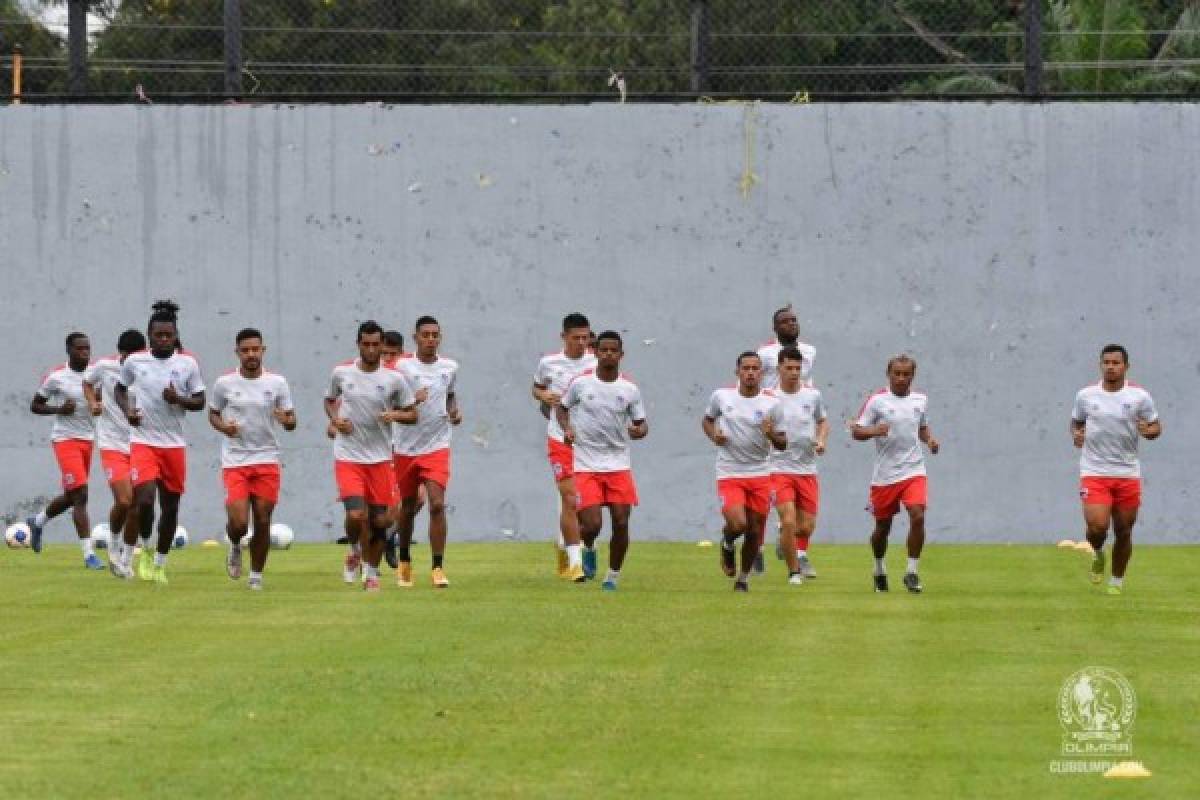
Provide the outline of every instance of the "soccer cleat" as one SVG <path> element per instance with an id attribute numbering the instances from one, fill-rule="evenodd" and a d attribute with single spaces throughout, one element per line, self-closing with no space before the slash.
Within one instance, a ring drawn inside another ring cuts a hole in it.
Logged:
<path id="1" fill-rule="evenodd" d="M 152 568 L 151 579 L 154 583 L 161 586 L 165 586 L 169 583 L 166 575 L 165 566 L 159 566 L 157 565 Z"/>
<path id="2" fill-rule="evenodd" d="M 568 578 L 570 572 L 569 559 L 565 549 L 559 547 L 555 544 L 556 555 L 557 559 L 557 573 L 560 578 Z"/>
<path id="3" fill-rule="evenodd" d="M 450 583 L 442 567 L 436 567 L 432 569 L 431 576 L 432 583 L 435 588 L 443 589 L 449 587 Z"/>
<path id="4" fill-rule="evenodd" d="M 31 538 L 30 545 L 32 550 L 36 553 L 40 553 L 42 549 L 42 545 L 43 527 L 35 523 L 36 517 L 32 516 L 26 518 L 26 523 L 30 530 L 31 534 Z"/>
<path id="5" fill-rule="evenodd" d="M 393 569 L 397 569 L 399 564 L 398 553 L 398 532 L 393 532 L 387 536 L 384 552 L 384 556 L 388 565 Z"/>
<path id="6" fill-rule="evenodd" d="M 602 589 L 605 591 L 617 591 L 617 583 L 610 579 L 606 579 L 602 584 Z"/>
<path id="7" fill-rule="evenodd" d="M 94 570 L 105 570 L 105 565 L 95 553 L 90 553 L 84 560 L 85 567 Z"/>
<path id="8" fill-rule="evenodd" d="M 256 577 L 252 576 L 248 579 L 247 588 L 254 591 L 261 591 L 263 588 L 263 581 L 261 577 Z"/>
<path id="9" fill-rule="evenodd" d="M 801 556 L 797 555 L 798 568 L 805 579 L 812 579 L 817 577 L 817 573 L 813 567 L 811 562 L 807 555 Z"/>
<path id="10" fill-rule="evenodd" d="M 143 546 L 139 555 L 136 568 L 137 575 L 141 580 L 149 582 L 154 580 L 154 550 L 146 546 Z"/>
<path id="11" fill-rule="evenodd" d="M 916 573 L 908 572 L 903 576 L 903 584 L 910 593 L 921 593 L 923 588 Z"/>
<path id="12" fill-rule="evenodd" d="M 586 578 L 590 580 L 595 577 L 597 569 L 597 554 L 595 549 L 591 549 L 585 548 L 582 553 L 582 567 Z"/>
<path id="13" fill-rule="evenodd" d="M 1094 557 L 1091 563 L 1090 574 L 1091 583 L 1098 584 L 1102 581 L 1105 567 L 1105 557 L 1103 549 L 1094 551 Z"/>
<path id="14" fill-rule="evenodd" d="M 874 575 L 874 588 L 875 592 L 888 592 L 889 588 L 887 575 Z"/>
<path id="15" fill-rule="evenodd" d="M 732 548 L 728 548 L 723 544 L 719 547 L 722 572 L 727 577 L 734 577 L 736 573 L 736 557 L 735 552 Z"/>
<path id="16" fill-rule="evenodd" d="M 732 589 L 736 592 L 749 592 L 749 586 L 747 582 L 743 581 L 735 581 Z"/>
<path id="17" fill-rule="evenodd" d="M 790 585 L 803 585 L 804 581 L 804 575 L 800 572 L 794 572 L 789 575 L 787 583 Z"/>
<path id="18" fill-rule="evenodd" d="M 360 570 L 362 561 L 360 555 L 356 552 L 352 550 L 347 553 L 344 560 L 343 579 L 346 584 L 355 584 L 358 580 Z"/>
<path id="19" fill-rule="evenodd" d="M 587 577 L 581 565 L 568 568 L 567 579 L 575 583 L 586 583 Z"/>
<path id="20" fill-rule="evenodd" d="M 234 546 L 228 551 L 226 562 L 226 568 L 228 577 L 233 580 L 237 580 L 241 577 L 242 569 L 242 552 L 240 547 Z"/>
<path id="21" fill-rule="evenodd" d="M 1106 594 L 1112 596 L 1120 596 L 1122 593 L 1122 587 L 1110 584 L 1106 589 Z"/>
<path id="22" fill-rule="evenodd" d="M 765 561 L 760 548 L 754 559 L 753 570 L 754 574 L 758 574 L 760 575 L 765 573 Z"/>
<path id="23" fill-rule="evenodd" d="M 365 592 L 377 593 L 381 589 L 379 577 L 367 577 L 362 585 Z"/>
<path id="24" fill-rule="evenodd" d="M 412 566 L 411 562 L 399 562 L 396 574 L 396 583 L 399 588 L 412 588 L 414 584 L 412 577 Z"/>
<path id="25" fill-rule="evenodd" d="M 113 576 L 124 580 L 128 580 L 134 577 L 132 570 L 124 565 L 115 552 L 110 552 L 109 571 Z"/>

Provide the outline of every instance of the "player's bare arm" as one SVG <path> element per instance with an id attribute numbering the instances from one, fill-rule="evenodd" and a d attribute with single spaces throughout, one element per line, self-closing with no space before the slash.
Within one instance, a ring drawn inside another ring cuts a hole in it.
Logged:
<path id="1" fill-rule="evenodd" d="M 940 444 L 928 426 L 920 426 L 918 433 L 918 437 L 920 441 L 924 442 L 929 449 L 931 454 L 935 455 L 939 452 Z"/>
<path id="2" fill-rule="evenodd" d="M 381 414 L 381 418 L 384 422 L 388 422 L 402 424 L 416 424 L 418 417 L 418 413 L 415 406 L 417 405 L 413 404 L 405 407 L 392 409 Z"/>
<path id="3" fill-rule="evenodd" d="M 1162 431 L 1161 421 L 1156 419 L 1152 423 L 1141 419 L 1137 423 L 1137 428 L 1140 435 L 1147 440 L 1153 440 L 1159 437 Z"/>
<path id="4" fill-rule="evenodd" d="M 217 431 L 228 437 L 232 438 L 238 436 L 239 432 L 239 428 L 236 422 L 232 421 L 226 421 L 219 412 L 214 409 L 210 408 L 208 412 L 208 420 L 211 426 Z"/>
<path id="5" fill-rule="evenodd" d="M 814 445 L 814 452 L 818 455 L 823 455 L 826 450 L 826 446 L 830 428 L 827 418 L 817 422 Z"/>
<path id="6" fill-rule="evenodd" d="M 118 405 L 121 409 L 130 425 L 136 427 L 140 425 L 142 416 L 139 410 L 131 407 L 129 400 L 128 389 L 122 384 L 118 382 L 115 387 L 114 392 L 114 396 Z"/>
<path id="7" fill-rule="evenodd" d="M 85 381 L 82 384 L 82 389 L 86 403 L 88 404 L 89 410 L 92 416 L 100 416 L 102 412 L 101 392 L 89 382 Z"/>
<path id="8" fill-rule="evenodd" d="M 285 410 L 277 408 L 273 410 L 273 415 L 276 421 L 283 427 L 285 431 L 294 431 L 297 425 L 297 418 L 294 410 Z"/>
<path id="9" fill-rule="evenodd" d="M 714 419 L 706 416 L 702 418 L 702 428 L 707 436 L 714 445 L 719 446 L 723 446 L 728 442 L 728 438 L 721 430 Z"/>
<path id="10" fill-rule="evenodd" d="M 447 395 L 446 404 L 448 418 L 451 424 L 456 426 L 462 423 L 463 417 L 458 404 L 456 393 L 451 392 Z"/>
<path id="11" fill-rule="evenodd" d="M 340 416 L 340 405 L 337 398 L 324 398 L 324 405 L 325 412 L 330 422 L 330 426 L 334 432 L 346 435 L 350 434 L 353 430 L 353 426 L 350 420 L 344 417 Z"/>
<path id="12" fill-rule="evenodd" d="M 781 451 L 787 449 L 787 441 L 786 432 L 777 430 L 775 428 L 773 420 L 769 418 L 763 420 L 761 430 L 771 443 L 774 448 Z"/>
<path id="13" fill-rule="evenodd" d="M 1071 420 L 1071 432 L 1073 443 L 1076 448 L 1082 448 L 1084 444 L 1086 429 L 1086 423 L 1081 421 Z"/>
<path id="14" fill-rule="evenodd" d="M 163 391 L 163 398 L 167 403 L 179 406 L 185 410 L 195 412 L 203 410 L 205 406 L 205 393 L 201 391 L 186 397 L 178 393 L 172 385 L 167 385 Z"/>
<path id="15" fill-rule="evenodd" d="M 561 400 L 561 396 L 557 393 L 551 390 L 548 386 L 544 386 L 534 383 L 532 386 L 532 396 L 540 403 L 552 407 L 557 406 Z"/>
<path id="16" fill-rule="evenodd" d="M 571 424 L 568 410 L 559 403 L 554 406 L 554 411 L 558 423 L 563 432 L 564 442 L 569 445 L 574 445 L 575 441 L 575 432 Z"/>
<path id="17" fill-rule="evenodd" d="M 48 416 L 51 415 L 57 415 L 68 416 L 74 413 L 76 407 L 74 401 L 68 398 L 61 404 L 57 406 L 53 406 L 49 404 L 46 398 L 35 394 L 32 400 L 30 408 L 33 414 Z"/>
<path id="18" fill-rule="evenodd" d="M 639 440 L 645 438 L 648 434 L 649 430 L 648 423 L 645 419 L 640 420 L 636 420 L 629 426 L 628 431 L 630 438 L 634 440 Z"/>
<path id="19" fill-rule="evenodd" d="M 867 441 L 873 438 L 882 437 L 887 437 L 889 430 L 888 424 L 884 422 L 873 426 L 864 426 L 856 423 L 852 426 L 851 433 L 853 438 L 858 441 Z"/>

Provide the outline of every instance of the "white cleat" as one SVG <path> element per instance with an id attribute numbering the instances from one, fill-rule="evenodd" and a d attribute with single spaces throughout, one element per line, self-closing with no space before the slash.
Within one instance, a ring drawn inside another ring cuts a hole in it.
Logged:
<path id="1" fill-rule="evenodd" d="M 805 579 L 812 579 L 817 577 L 817 574 L 809 558 L 806 555 L 798 558 L 798 568 Z"/>
<path id="2" fill-rule="evenodd" d="M 235 580 L 241 578 L 242 568 L 242 552 L 239 546 L 233 545 L 228 552 L 226 562 L 227 574 L 230 579 Z"/>
<path id="3" fill-rule="evenodd" d="M 790 575 L 787 581 L 789 585 L 794 585 L 796 586 L 803 585 L 804 581 L 804 577 L 802 573 L 797 572 Z"/>

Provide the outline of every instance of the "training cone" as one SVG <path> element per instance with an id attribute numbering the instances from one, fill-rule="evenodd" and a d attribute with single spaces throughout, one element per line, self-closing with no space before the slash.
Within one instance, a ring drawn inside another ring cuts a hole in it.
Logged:
<path id="1" fill-rule="evenodd" d="M 1092 547 L 1087 541 L 1082 541 L 1075 544 L 1074 547 L 1077 551 L 1084 552 L 1090 553 L 1094 551 Z"/>
<path id="2" fill-rule="evenodd" d="M 708 540 L 702 540 L 697 543 L 697 546 L 702 548 L 711 547 L 713 543 Z"/>
<path id="3" fill-rule="evenodd" d="M 1149 777 L 1153 775 L 1141 762 L 1135 761 L 1125 761 L 1117 764 L 1106 771 L 1102 776 L 1106 778 L 1140 778 Z"/>
<path id="4" fill-rule="evenodd" d="M 1076 542 L 1072 540 L 1068 539 L 1063 539 L 1058 542 L 1057 545 L 1058 548 L 1076 548 Z"/>
<path id="5" fill-rule="evenodd" d="M 207 548 L 214 548 L 219 546 L 218 542 L 215 539 L 209 538 L 202 543 L 202 547 Z"/>

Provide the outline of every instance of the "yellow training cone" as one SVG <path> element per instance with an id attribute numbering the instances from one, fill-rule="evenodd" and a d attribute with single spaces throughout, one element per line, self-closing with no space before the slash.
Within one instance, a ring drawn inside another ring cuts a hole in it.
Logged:
<path id="1" fill-rule="evenodd" d="M 214 548 L 219 546 L 218 542 L 215 539 L 209 538 L 202 543 L 202 547 L 207 548 Z"/>
<path id="2" fill-rule="evenodd" d="M 1082 552 L 1086 552 L 1090 553 L 1094 551 L 1092 547 L 1087 541 L 1081 541 L 1074 545 L 1075 549 Z"/>
<path id="3" fill-rule="evenodd" d="M 702 540 L 697 543 L 697 546 L 704 548 L 708 547 L 712 547 L 712 542 L 708 540 Z"/>
<path id="4" fill-rule="evenodd" d="M 1076 542 L 1072 540 L 1068 539 L 1063 539 L 1058 542 L 1057 545 L 1058 548 L 1073 548 L 1076 546 Z"/>
<path id="5" fill-rule="evenodd" d="M 1125 761 L 1115 765 L 1105 772 L 1103 776 L 1106 778 L 1138 778 L 1149 777 L 1153 774 L 1141 764 L 1143 763 L 1136 761 Z"/>

